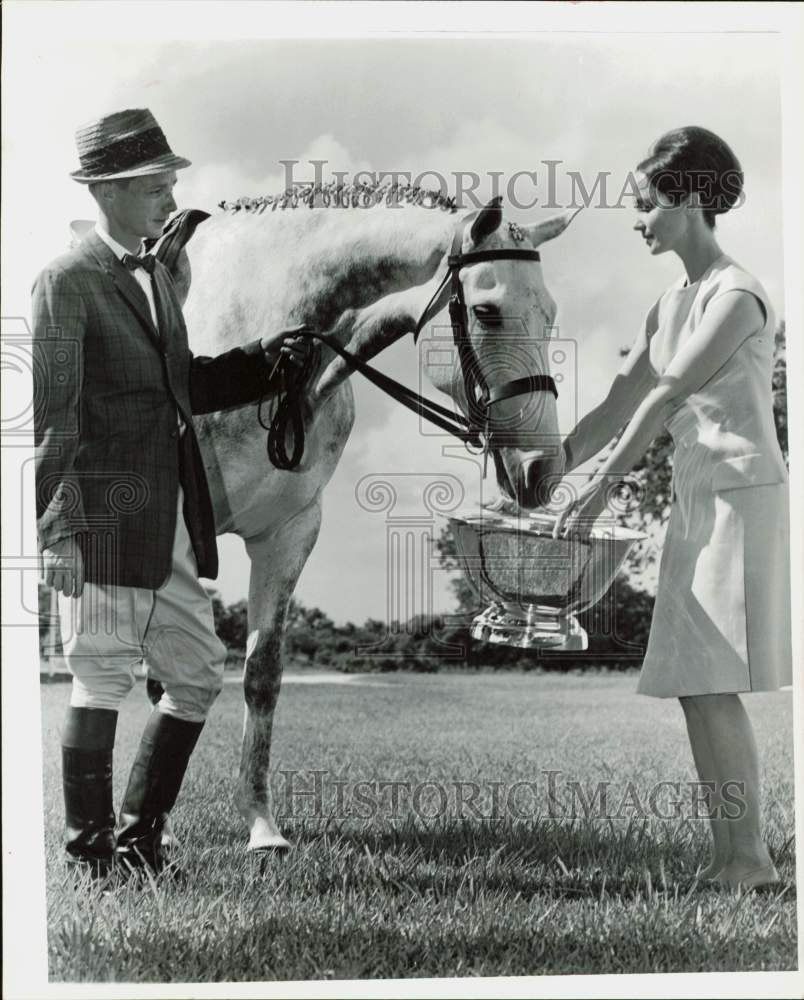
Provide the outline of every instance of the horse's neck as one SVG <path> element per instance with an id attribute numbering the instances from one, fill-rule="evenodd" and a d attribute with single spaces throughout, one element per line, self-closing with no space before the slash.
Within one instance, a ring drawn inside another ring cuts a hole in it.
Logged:
<path id="1" fill-rule="evenodd" d="M 432 293 L 430 285 L 452 237 L 455 217 L 445 212 L 410 207 L 393 209 L 376 208 L 364 214 L 353 232 L 348 234 L 339 254 L 336 242 L 332 246 L 342 265 L 340 280 L 336 279 L 337 297 L 337 319 L 328 331 L 344 347 L 363 361 L 371 359 L 404 335 L 412 332 Z M 314 389 L 315 396 L 327 396 L 351 373 L 345 362 L 336 356 L 325 365 Z"/>
<path id="2" fill-rule="evenodd" d="M 400 208 L 352 210 L 360 214 L 353 229 L 344 231 L 340 240 L 333 238 L 323 255 L 313 265 L 320 275 L 321 286 L 312 292 L 319 304 L 316 318 L 341 345 L 362 360 L 369 360 L 401 337 L 413 330 L 432 293 L 431 284 L 452 236 L 456 218 L 449 213 L 410 206 Z M 350 374 L 346 363 L 336 356 L 325 363 L 314 390 L 317 396 L 326 396 Z"/>
<path id="3" fill-rule="evenodd" d="M 445 212 L 412 206 L 393 208 L 380 206 L 370 209 L 351 209 L 346 217 L 340 219 L 330 210 L 322 225 L 317 228 L 310 249 L 309 269 L 313 277 L 313 293 L 322 312 L 336 318 L 348 309 L 361 309 L 391 294 L 422 285 L 431 278 L 447 248 L 454 224 L 454 216 Z"/>
<path id="4" fill-rule="evenodd" d="M 429 283 L 388 294 L 363 308 L 345 311 L 334 328 L 329 333 L 351 353 L 363 361 L 368 361 L 400 338 L 414 331 L 418 319 L 425 307 L 428 299 Z M 331 394 L 351 373 L 349 366 L 341 357 L 337 355 L 323 365 L 319 378 L 314 383 L 312 393 L 314 398 L 321 399 Z"/>
<path id="5" fill-rule="evenodd" d="M 267 331 L 303 322 L 320 331 L 331 333 L 343 347 L 368 360 L 409 330 L 426 303 L 421 295 L 449 247 L 457 216 L 447 211 L 408 205 L 399 207 L 288 209 L 267 213 L 218 214 L 203 224 L 188 247 L 192 273 L 192 287 L 185 309 L 196 353 L 214 354 L 262 335 Z M 325 350 L 318 384 L 322 393 L 328 394 L 349 373 L 345 366 Z"/>

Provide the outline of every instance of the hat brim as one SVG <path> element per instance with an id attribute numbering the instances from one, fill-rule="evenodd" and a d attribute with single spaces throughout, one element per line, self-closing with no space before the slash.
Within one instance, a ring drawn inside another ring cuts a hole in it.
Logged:
<path id="1" fill-rule="evenodd" d="M 71 172 L 69 176 L 77 182 L 86 184 L 104 181 L 128 179 L 141 176 L 149 176 L 171 170 L 183 169 L 192 165 L 190 160 L 172 154 L 167 154 L 128 170 L 99 175 L 87 173 L 83 170 Z"/>

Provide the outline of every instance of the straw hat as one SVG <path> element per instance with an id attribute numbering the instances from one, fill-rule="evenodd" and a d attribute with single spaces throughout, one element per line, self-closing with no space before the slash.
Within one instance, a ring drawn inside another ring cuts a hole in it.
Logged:
<path id="1" fill-rule="evenodd" d="M 81 168 L 69 174 L 74 180 L 83 183 L 150 175 L 189 166 L 191 161 L 174 155 L 162 130 L 148 109 L 130 109 L 104 116 L 79 128 L 76 133 L 76 142 Z"/>

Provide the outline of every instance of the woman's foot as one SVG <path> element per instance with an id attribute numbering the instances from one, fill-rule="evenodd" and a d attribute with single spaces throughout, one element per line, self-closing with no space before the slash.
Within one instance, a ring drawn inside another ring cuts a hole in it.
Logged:
<path id="1" fill-rule="evenodd" d="M 712 880 L 715 884 L 732 889 L 738 888 L 747 889 L 780 882 L 778 873 L 772 862 L 759 866 L 754 863 L 750 863 L 734 860 L 725 866 Z"/>
<path id="2" fill-rule="evenodd" d="M 711 825 L 712 836 L 711 849 L 711 859 L 705 868 L 697 873 L 696 878 L 700 881 L 713 881 L 718 874 L 725 868 L 734 855 L 728 825 L 722 820 L 712 820 Z M 765 859 L 760 855 L 754 867 L 757 867 L 770 857 Z M 760 843 L 758 850 L 764 849 L 764 845 Z M 747 856 L 755 856 L 750 851 Z"/>
<path id="3" fill-rule="evenodd" d="M 711 881 L 715 880 L 719 873 L 726 867 L 727 857 L 714 857 L 707 866 L 706 868 L 696 874 L 696 878 L 700 881 Z"/>

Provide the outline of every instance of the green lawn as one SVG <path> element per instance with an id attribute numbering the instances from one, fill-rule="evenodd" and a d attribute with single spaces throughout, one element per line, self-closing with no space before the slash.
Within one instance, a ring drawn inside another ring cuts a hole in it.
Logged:
<path id="1" fill-rule="evenodd" d="M 283 686 L 274 738 L 274 771 L 292 772 L 297 792 L 314 788 L 312 770 L 322 770 L 318 805 L 312 797 L 287 798 L 291 776 L 274 775 L 278 807 L 295 848 L 283 860 L 249 857 L 244 852 L 246 832 L 231 802 L 243 718 L 238 684 L 226 684 L 194 756 L 174 818 L 190 880 L 186 888 L 155 883 L 102 896 L 74 890 L 60 860 L 61 804 L 58 731 L 69 692 L 66 684 L 43 685 L 50 975 L 55 980 L 177 982 L 791 969 L 797 967 L 793 852 L 792 706 L 790 693 L 760 694 L 745 698 L 755 721 L 765 772 L 765 833 L 782 877 L 781 887 L 743 895 L 700 888 L 691 876 L 706 857 L 706 821 L 693 818 L 690 783 L 694 780 L 680 706 L 634 695 L 635 676 L 491 674 L 377 675 L 357 678 L 355 683 Z M 141 686 L 129 697 L 118 728 L 116 803 L 149 708 Z M 670 818 L 644 816 L 657 781 L 677 781 L 681 792 L 657 797 L 655 808 Z M 590 799 L 597 782 L 607 782 L 607 809 Z M 398 787 L 396 808 L 379 781 L 413 783 Z M 534 782 L 506 799 L 516 781 Z"/>

